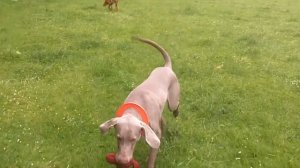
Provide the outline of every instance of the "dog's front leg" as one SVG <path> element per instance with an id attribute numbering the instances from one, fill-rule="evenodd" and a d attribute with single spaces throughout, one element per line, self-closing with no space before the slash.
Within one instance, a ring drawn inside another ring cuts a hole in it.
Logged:
<path id="1" fill-rule="evenodd" d="M 158 151 L 159 153 L 159 148 L 152 148 L 150 147 L 149 157 L 147 163 L 147 168 L 154 168 L 155 166 L 155 162 L 157 157 Z M 154 131 L 159 139 L 161 139 L 162 132 L 162 128 L 160 127 L 162 127 L 161 123 L 156 124 L 158 125 L 153 124 L 152 126 Z"/>
<path id="2" fill-rule="evenodd" d="M 112 4 L 108 4 L 110 5 L 108 7 L 111 12 L 112 9 Z"/>
<path id="3" fill-rule="evenodd" d="M 118 1 L 115 2 L 115 8 L 117 12 L 118 10 Z"/>
<path id="4" fill-rule="evenodd" d="M 155 166 L 155 161 L 159 150 L 157 149 L 151 148 L 150 151 L 147 166 L 148 164 L 147 168 L 154 168 Z"/>

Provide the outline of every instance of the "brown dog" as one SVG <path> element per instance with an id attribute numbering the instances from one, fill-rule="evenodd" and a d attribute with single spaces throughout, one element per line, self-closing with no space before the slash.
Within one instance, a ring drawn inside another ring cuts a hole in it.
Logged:
<path id="1" fill-rule="evenodd" d="M 115 8 L 118 12 L 118 0 L 104 0 L 103 6 L 107 6 L 108 5 L 109 10 L 110 10 L 114 9 L 112 7 L 113 4 L 115 4 Z"/>

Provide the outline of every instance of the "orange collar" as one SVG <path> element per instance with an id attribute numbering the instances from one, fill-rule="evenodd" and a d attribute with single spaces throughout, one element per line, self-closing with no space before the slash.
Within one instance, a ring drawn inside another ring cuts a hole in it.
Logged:
<path id="1" fill-rule="evenodd" d="M 137 104 L 133 103 L 126 103 L 121 106 L 119 108 L 116 113 L 116 117 L 121 117 L 127 109 L 132 108 L 138 113 L 141 118 L 143 122 L 149 125 L 149 120 L 147 114 L 143 108 Z"/>

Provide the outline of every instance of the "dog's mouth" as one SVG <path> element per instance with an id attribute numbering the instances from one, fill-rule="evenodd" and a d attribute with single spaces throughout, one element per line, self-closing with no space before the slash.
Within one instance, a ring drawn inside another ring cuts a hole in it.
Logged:
<path id="1" fill-rule="evenodd" d="M 126 158 L 120 157 L 116 157 L 117 166 L 118 165 L 122 166 L 120 167 L 123 168 L 128 167 L 132 165 L 133 160 L 132 156 L 131 158 L 124 159 Z"/>
<path id="2" fill-rule="evenodd" d="M 132 164 L 132 160 L 131 160 L 127 163 L 116 163 L 118 164 L 120 168 L 126 168 L 131 166 Z"/>

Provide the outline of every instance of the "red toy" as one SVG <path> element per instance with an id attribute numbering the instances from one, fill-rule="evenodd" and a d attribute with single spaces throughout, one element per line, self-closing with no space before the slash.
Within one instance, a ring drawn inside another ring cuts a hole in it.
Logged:
<path id="1" fill-rule="evenodd" d="M 115 153 L 110 153 L 106 155 L 106 159 L 108 163 L 117 165 L 117 163 L 115 157 Z M 140 168 L 140 167 L 137 161 L 133 159 L 131 159 L 133 160 L 126 165 L 122 165 L 121 168 L 130 168 L 132 166 L 134 168 Z"/>

